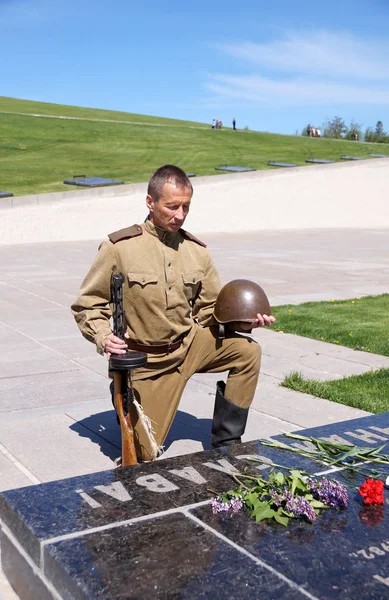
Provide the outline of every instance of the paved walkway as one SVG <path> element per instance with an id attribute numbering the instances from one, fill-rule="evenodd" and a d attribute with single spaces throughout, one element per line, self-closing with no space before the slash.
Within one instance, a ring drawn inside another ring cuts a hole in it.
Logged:
<path id="1" fill-rule="evenodd" d="M 106 362 L 81 336 L 68 309 L 97 248 L 97 242 L 85 241 L 11 246 L 0 246 L 0 330 L 1 334 L 0 363 L 0 486 L 2 490 L 113 468 L 115 459 L 120 455 L 120 437 L 107 392 Z M 244 277 L 257 281 L 265 288 L 273 305 L 287 303 L 355 297 L 389 292 L 389 276 L 388 229 L 360 230 L 326 230 L 261 232 L 248 234 L 209 234 L 205 236 L 223 281 Z M 278 387 L 286 373 L 296 370 L 317 379 L 325 380 L 364 372 L 372 368 L 389 367 L 388 358 L 268 330 L 256 330 L 255 337 L 263 346 L 263 362 L 258 388 L 250 414 L 245 440 L 358 417 L 368 413 Z M 195 375 L 188 385 L 166 445 L 166 457 L 209 448 L 216 375 Z M 16 597 L 0 573 L 0 597 L 9 600 Z"/>

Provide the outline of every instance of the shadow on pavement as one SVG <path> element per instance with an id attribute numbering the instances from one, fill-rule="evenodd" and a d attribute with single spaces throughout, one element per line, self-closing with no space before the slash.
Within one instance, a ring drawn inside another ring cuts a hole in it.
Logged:
<path id="1" fill-rule="evenodd" d="M 93 414 L 71 425 L 70 429 L 82 437 L 88 438 L 94 443 L 99 445 L 102 453 L 113 461 L 117 459 L 120 454 L 121 446 L 121 439 L 120 428 L 116 421 L 115 413 L 112 409 L 104 412 Z M 184 439 L 187 439 L 200 442 L 205 450 L 211 447 L 211 419 L 200 419 L 190 414 L 181 411 L 177 411 L 174 421 L 164 444 L 165 452 L 173 442 Z"/>

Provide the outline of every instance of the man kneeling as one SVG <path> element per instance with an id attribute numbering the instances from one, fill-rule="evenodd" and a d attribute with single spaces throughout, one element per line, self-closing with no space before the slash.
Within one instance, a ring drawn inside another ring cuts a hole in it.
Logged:
<path id="1" fill-rule="evenodd" d="M 157 447 L 161 447 L 173 422 L 186 383 L 194 373 L 213 373 L 228 371 L 227 383 L 218 382 L 212 432 L 212 444 L 218 446 L 240 440 L 244 432 L 249 408 L 254 396 L 260 367 L 261 348 L 253 339 L 231 332 L 221 341 L 218 336 L 218 327 L 213 315 L 214 306 L 221 286 L 217 272 L 205 244 L 182 228 L 190 209 L 193 192 L 190 180 L 179 167 L 166 165 L 156 171 L 149 182 L 146 201 L 148 215 L 143 225 L 134 225 L 108 235 L 109 239 L 101 244 L 97 255 L 81 287 L 79 297 L 72 306 L 72 312 L 84 337 L 95 344 L 98 352 L 110 358 L 111 354 L 123 354 L 128 349 L 147 353 L 147 366 L 137 369 L 133 374 L 135 397 L 152 423 Z M 124 277 L 123 300 L 127 329 L 124 341 L 111 332 L 110 284 L 113 272 L 121 273 Z M 143 460 L 154 460 L 157 455 L 137 413 L 130 410 L 134 429 L 137 457 Z M 246 330 L 274 323 L 272 315 L 257 315 Z"/>

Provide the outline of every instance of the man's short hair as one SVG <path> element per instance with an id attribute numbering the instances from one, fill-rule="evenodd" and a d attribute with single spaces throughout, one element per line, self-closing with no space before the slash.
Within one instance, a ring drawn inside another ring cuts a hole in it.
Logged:
<path id="1" fill-rule="evenodd" d="M 174 183 L 178 188 L 182 189 L 189 188 L 193 194 L 193 188 L 189 178 L 182 169 L 174 165 L 167 164 L 157 169 L 149 181 L 147 194 L 152 197 L 154 201 L 158 201 L 162 195 L 163 187 L 166 182 Z"/>

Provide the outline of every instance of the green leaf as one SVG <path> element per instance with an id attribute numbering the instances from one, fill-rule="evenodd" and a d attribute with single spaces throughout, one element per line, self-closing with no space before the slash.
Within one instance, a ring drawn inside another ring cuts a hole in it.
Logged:
<path id="1" fill-rule="evenodd" d="M 257 507 L 253 512 L 253 516 L 255 516 L 256 522 L 262 521 L 262 520 L 266 519 L 270 519 L 275 515 L 275 511 L 266 503 L 265 505 Z"/>
<path id="2" fill-rule="evenodd" d="M 285 478 L 282 472 L 280 472 L 280 471 L 276 473 L 274 479 L 279 485 L 283 485 L 285 481 Z"/>
<path id="3" fill-rule="evenodd" d="M 290 518 L 286 516 L 282 516 L 278 510 L 273 516 L 274 519 L 279 523 L 284 526 L 287 526 L 289 522 Z"/>
<path id="4" fill-rule="evenodd" d="M 299 470 L 291 469 L 290 471 L 291 475 L 294 479 L 294 477 L 301 479 L 302 479 L 303 476 L 301 471 Z"/>
<path id="5" fill-rule="evenodd" d="M 254 492 L 250 492 L 252 493 L 248 493 L 245 499 L 246 505 L 250 508 L 256 506 L 259 502 L 258 494 Z"/>
<path id="6" fill-rule="evenodd" d="M 330 508 L 319 500 L 311 499 L 313 500 L 309 500 L 313 508 L 317 508 L 319 509 L 326 508 Z"/>

